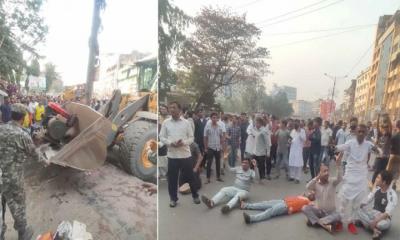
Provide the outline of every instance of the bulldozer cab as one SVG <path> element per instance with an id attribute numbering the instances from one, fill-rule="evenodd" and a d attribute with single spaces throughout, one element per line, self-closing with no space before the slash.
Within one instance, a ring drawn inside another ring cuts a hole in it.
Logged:
<path id="1" fill-rule="evenodd" d="M 157 62 L 156 58 L 151 58 L 149 59 L 145 59 L 137 62 L 136 64 L 139 68 L 138 86 L 139 94 L 143 92 L 150 92 L 152 89 L 153 85 L 156 80 L 157 66 Z"/>
<path id="2" fill-rule="evenodd" d="M 129 94 L 122 94 L 122 97 L 119 109 L 120 110 L 124 109 L 127 105 L 134 102 L 147 95 L 151 95 L 150 96 L 146 110 L 153 113 L 157 113 L 157 88 L 158 84 L 157 77 L 157 60 L 154 56 L 146 59 L 144 59 L 135 63 L 138 68 L 137 88 L 138 90 L 136 94 L 133 93 Z"/>

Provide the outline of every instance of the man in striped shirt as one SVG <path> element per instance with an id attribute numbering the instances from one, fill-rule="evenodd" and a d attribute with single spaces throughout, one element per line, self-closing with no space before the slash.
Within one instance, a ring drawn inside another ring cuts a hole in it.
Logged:
<path id="1" fill-rule="evenodd" d="M 210 115 L 211 119 L 211 124 L 207 124 L 204 130 L 204 143 L 205 151 L 207 155 L 207 183 L 210 183 L 211 169 L 213 158 L 215 158 L 216 163 L 216 167 L 217 181 L 223 182 L 220 176 L 221 164 L 221 151 L 223 146 L 224 140 L 224 130 L 220 124 L 218 124 L 218 116 L 215 112 Z"/>
<path id="2" fill-rule="evenodd" d="M 228 144 L 230 145 L 229 162 L 229 166 L 231 167 L 235 167 L 237 158 L 237 151 L 240 145 L 241 137 L 241 129 L 239 125 L 238 124 L 239 120 L 238 116 L 233 116 L 232 121 L 232 126 L 229 127 L 227 131 Z"/>

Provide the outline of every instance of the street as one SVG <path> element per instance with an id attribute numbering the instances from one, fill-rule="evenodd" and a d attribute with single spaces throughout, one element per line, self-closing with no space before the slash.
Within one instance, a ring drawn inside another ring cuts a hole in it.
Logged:
<path id="1" fill-rule="evenodd" d="M 161 181 L 159 185 L 159 240 L 181 240 L 194 239 L 199 240 L 222 239 L 229 239 L 233 240 L 240 239 L 268 239 L 281 240 L 294 239 L 299 240 L 322 239 L 326 240 L 371 239 L 373 234 L 368 234 L 364 229 L 359 229 L 359 234 L 355 236 L 351 236 L 346 230 L 333 236 L 321 229 L 308 228 L 306 225 L 305 217 L 301 212 L 291 216 L 284 216 L 278 217 L 262 222 L 249 225 L 245 225 L 241 209 L 235 209 L 226 216 L 221 214 L 220 205 L 210 210 L 202 203 L 201 205 L 194 205 L 192 201 L 191 195 L 181 196 L 175 209 L 169 207 L 169 199 L 167 185 L 167 181 Z M 266 200 L 281 199 L 287 196 L 301 194 L 305 191 L 305 181 L 309 179 L 310 175 L 304 176 L 300 185 L 291 182 L 287 182 L 282 176 L 279 180 L 274 180 L 268 181 L 261 185 L 257 182 L 252 187 L 249 201 L 254 202 Z M 199 193 L 211 197 L 222 187 L 232 185 L 234 180 L 232 174 L 229 173 L 223 177 L 224 183 L 216 182 L 213 176 L 211 184 L 203 186 Z M 400 233 L 400 208 L 397 207 L 396 212 L 393 218 L 392 227 L 388 233 L 382 239 L 398 240 Z M 203 184 L 206 176 L 202 175 Z M 274 176 L 274 168 L 271 175 Z M 330 177 L 334 176 L 334 170 Z"/>
<path id="2" fill-rule="evenodd" d="M 71 221 L 76 220 L 86 224 L 88 233 L 89 231 L 95 240 L 122 240 L 129 239 L 152 240 L 157 238 L 156 226 L 157 222 L 157 213 L 157 194 L 150 194 L 150 189 L 155 189 L 156 185 L 143 182 L 108 163 L 96 170 L 89 172 L 78 171 L 70 168 L 65 168 L 54 165 L 44 168 L 36 163 L 31 162 L 27 167 L 26 180 L 26 197 L 28 222 L 35 229 L 34 239 L 40 234 L 50 231 L 54 232 L 62 221 Z M 7 230 L 6 239 L 17 240 L 17 234 L 13 227 L 13 222 L 9 209 L 7 209 L 6 216 Z"/>

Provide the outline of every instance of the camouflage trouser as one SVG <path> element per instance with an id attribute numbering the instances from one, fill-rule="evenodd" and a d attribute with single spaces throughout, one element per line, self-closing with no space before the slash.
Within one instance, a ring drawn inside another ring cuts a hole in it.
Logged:
<path id="1" fill-rule="evenodd" d="M 3 184 L 2 195 L 2 201 L 3 211 L 2 213 L 4 217 L 5 211 L 5 205 L 8 205 L 11 213 L 14 220 L 14 226 L 15 230 L 20 231 L 25 230 L 27 224 L 26 215 L 25 196 L 25 192 L 22 184 L 8 184 L 8 186 Z M 7 227 L 3 217 L 2 232 L 3 234 Z"/>

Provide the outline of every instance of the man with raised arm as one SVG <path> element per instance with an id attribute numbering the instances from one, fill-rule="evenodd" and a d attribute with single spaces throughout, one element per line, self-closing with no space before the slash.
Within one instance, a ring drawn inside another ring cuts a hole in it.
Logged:
<path id="1" fill-rule="evenodd" d="M 307 190 L 315 192 L 315 205 L 308 205 L 303 207 L 302 212 L 306 215 L 307 219 L 307 226 L 321 226 L 326 230 L 331 233 L 335 230 L 339 230 L 340 215 L 336 210 L 336 189 L 338 185 L 342 180 L 342 170 L 340 158 L 336 162 L 336 178 L 329 178 L 329 168 L 325 164 L 321 164 L 320 169 L 318 176 L 311 180 L 307 185 Z"/>
<path id="2" fill-rule="evenodd" d="M 239 202 L 241 200 L 247 199 L 250 191 L 250 187 L 256 176 L 256 172 L 249 167 L 251 163 L 255 168 L 257 165 L 255 160 L 243 159 L 240 167 L 230 168 L 230 171 L 237 175 L 233 186 L 225 187 L 223 188 L 211 199 L 203 195 L 201 199 L 206 206 L 210 209 L 223 202 L 224 198 L 229 198 L 229 202 L 221 207 L 221 213 L 225 214 L 232 210 Z"/>

